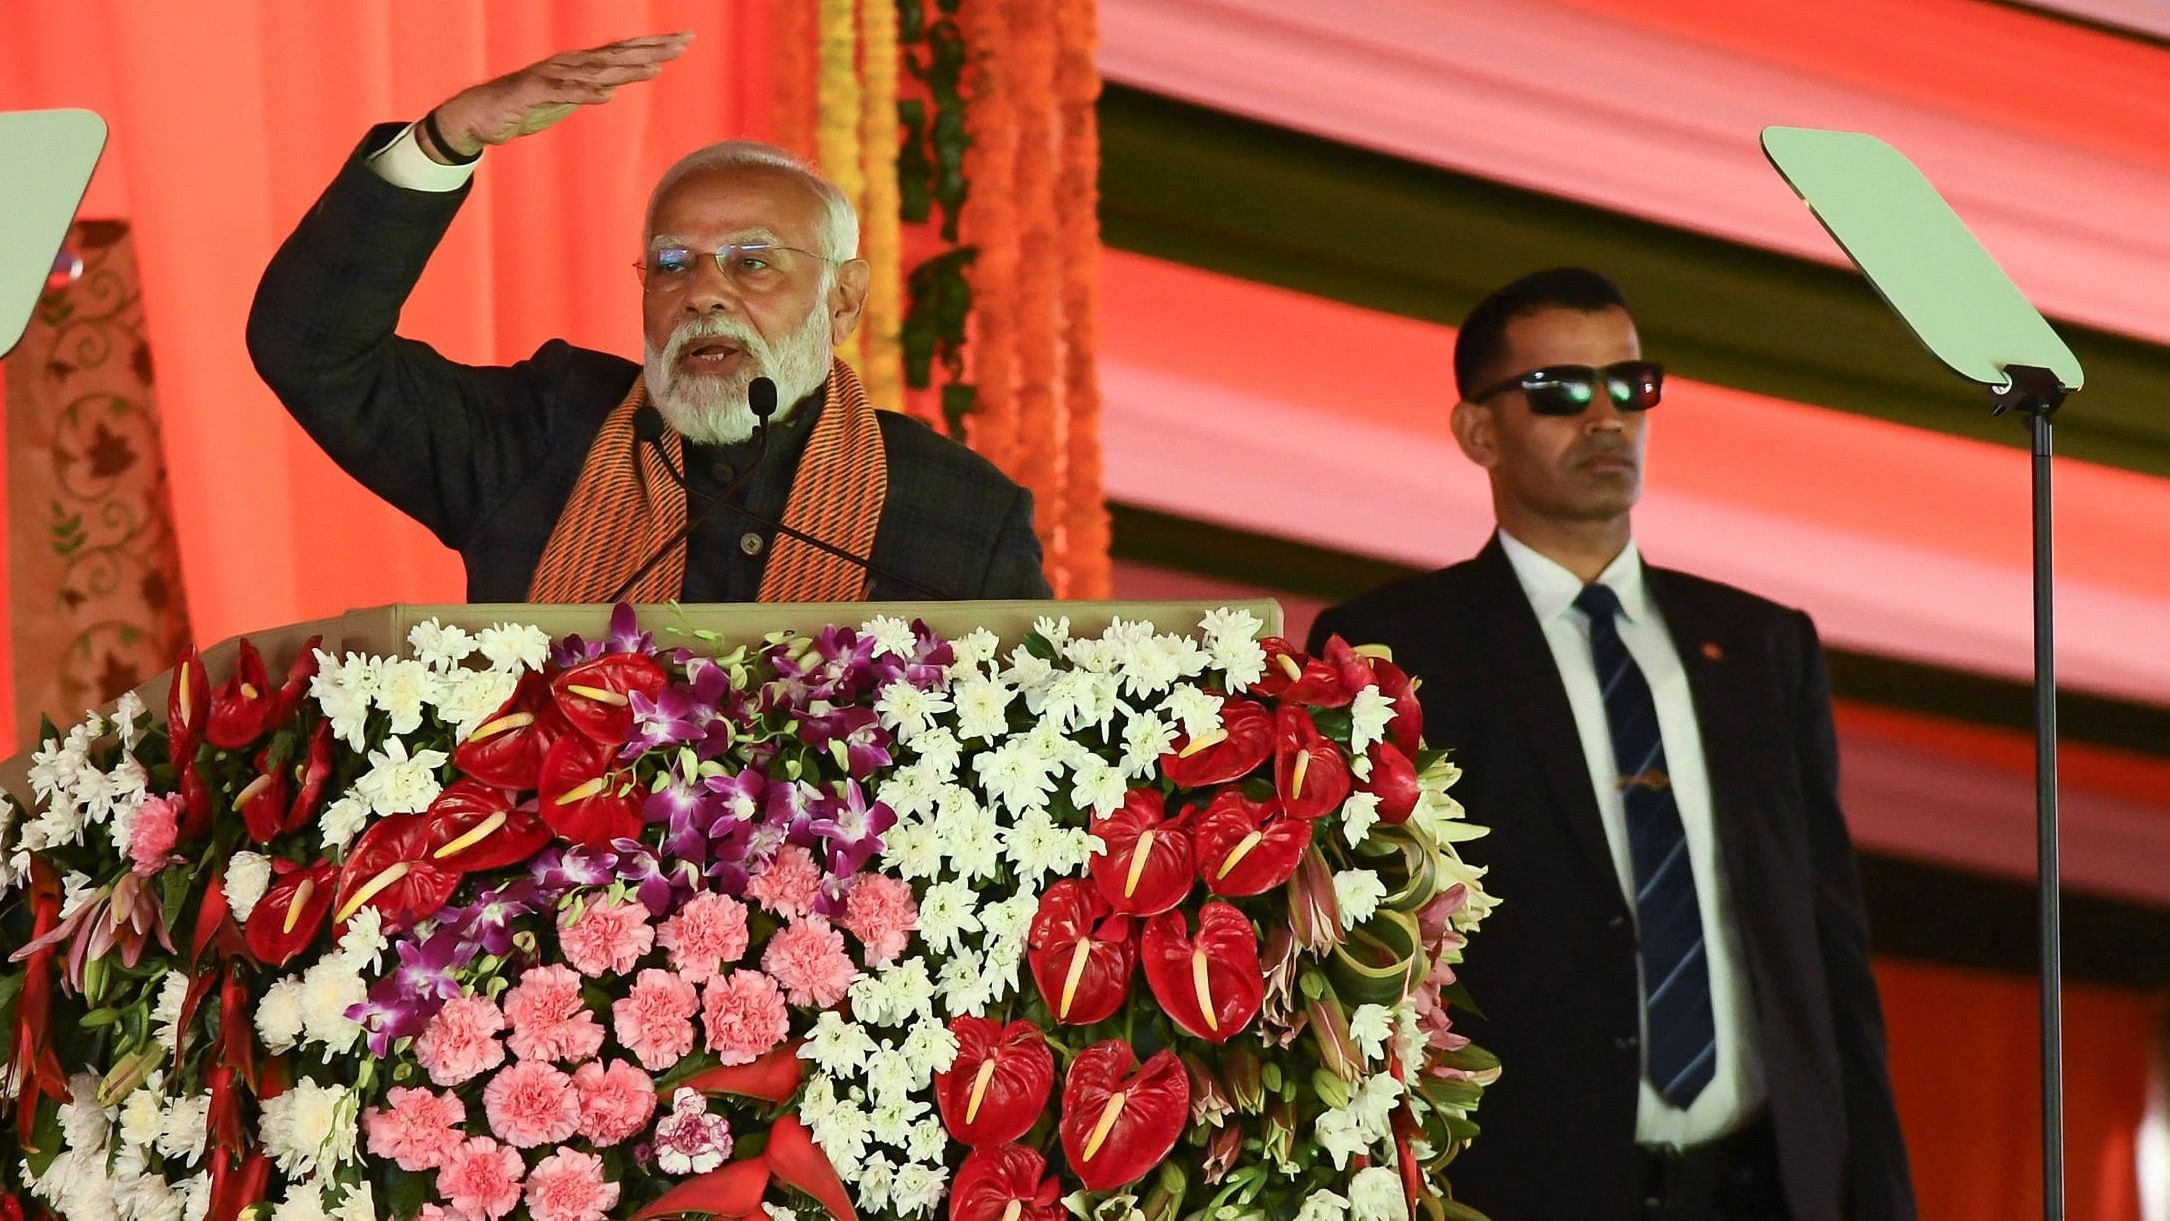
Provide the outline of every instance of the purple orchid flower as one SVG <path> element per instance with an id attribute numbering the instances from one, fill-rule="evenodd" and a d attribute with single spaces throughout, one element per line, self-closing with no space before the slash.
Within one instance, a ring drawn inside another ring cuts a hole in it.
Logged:
<path id="1" fill-rule="evenodd" d="M 483 892 L 470 905 L 447 909 L 438 915 L 439 926 L 454 931 L 464 946 L 501 957 L 513 951 L 513 920 L 539 910 L 551 901 L 542 884 L 531 878 L 517 879 Z"/>
<path id="2" fill-rule="evenodd" d="M 829 753 L 834 742 L 841 740 L 846 745 L 846 766 L 853 779 L 863 779 L 893 762 L 889 748 L 893 740 L 889 732 L 880 725 L 878 715 L 873 709 L 862 706 L 851 706 L 811 713 L 797 713 L 799 738 L 817 752 Z"/>
<path id="3" fill-rule="evenodd" d="M 703 704 L 691 689 L 681 684 L 671 684 L 653 700 L 637 690 L 630 694 L 630 705 L 634 719 L 634 734 L 620 753 L 620 760 L 633 760 L 652 750 L 704 740 L 708 733 L 708 724 L 715 714 L 712 706 Z"/>
<path id="4" fill-rule="evenodd" d="M 894 812 L 885 802 L 869 802 L 865 791 L 857 781 L 846 781 L 839 796 L 830 803 L 831 818 L 822 834 L 827 846 L 827 871 L 837 879 L 848 878 L 859 872 L 882 847 L 882 836 L 898 821 Z"/>
<path id="5" fill-rule="evenodd" d="M 689 785 L 673 775 L 668 783 L 656 788 L 643 805 L 643 818 L 648 824 L 664 826 L 663 848 L 672 858 L 689 861 L 698 867 L 707 863 L 710 829 L 719 816 L 719 803 L 704 785 Z"/>
<path id="6" fill-rule="evenodd" d="M 640 653 L 653 656 L 656 650 L 652 635 L 639 628 L 635 611 L 630 603 L 621 602 L 615 607 L 611 621 L 608 642 L 608 653 Z"/>
<path id="7" fill-rule="evenodd" d="M 673 870 L 667 870 L 657 855 L 637 840 L 622 838 L 613 841 L 612 846 L 618 853 L 617 877 L 621 881 L 635 886 L 637 896 L 653 918 L 661 918 L 675 908 L 678 895 Z"/>
<path id="8" fill-rule="evenodd" d="M 784 841 L 810 848 L 820 843 L 829 800 L 818 788 L 804 780 L 789 782 L 777 782 L 767 785 L 763 825 L 780 833 Z"/>
<path id="9" fill-rule="evenodd" d="M 886 652 L 873 662 L 873 691 L 901 679 L 922 690 L 940 686 L 955 658 L 954 648 L 948 640 L 932 631 L 923 620 L 913 620 L 914 647 L 910 656 L 902 657 Z"/>
<path id="10" fill-rule="evenodd" d="M 574 846 L 553 845 L 545 850 L 530 863 L 531 875 L 549 897 L 554 898 L 578 887 L 607 885 L 615 878 L 617 861 L 613 852 Z"/>
<path id="11" fill-rule="evenodd" d="M 434 932 L 426 941 L 402 940 L 396 948 L 402 964 L 370 989 L 366 1000 L 348 1008 L 345 1016 L 365 1026 L 370 1051 L 380 1057 L 389 1055 L 393 1041 L 419 1034 L 447 1000 L 460 996 L 461 990 L 454 973 L 472 962 L 476 950 L 463 944 L 458 932 L 447 927 Z"/>
<path id="12" fill-rule="evenodd" d="M 567 669 L 604 656 L 606 651 L 604 642 L 589 643 L 577 634 L 571 634 L 551 646 L 551 660 L 554 666 L 560 669 Z"/>

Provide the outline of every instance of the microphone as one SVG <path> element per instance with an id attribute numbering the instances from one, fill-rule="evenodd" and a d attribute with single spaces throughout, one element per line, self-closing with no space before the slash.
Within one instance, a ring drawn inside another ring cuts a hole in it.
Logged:
<path id="1" fill-rule="evenodd" d="M 685 541 L 701 524 L 757 471 L 766 452 L 769 421 L 777 409 L 777 388 L 771 378 L 756 376 L 748 386 L 748 404 L 756 418 L 756 445 L 753 459 L 688 522 L 657 547 L 606 601 L 615 605 L 672 550 Z M 653 446 L 671 478 L 690 493 L 686 474 L 673 465 L 669 452 L 660 442 L 665 425 L 659 410 L 645 402 L 634 415 L 634 429 L 638 444 Z M 636 452 L 635 471 L 644 470 Z"/>

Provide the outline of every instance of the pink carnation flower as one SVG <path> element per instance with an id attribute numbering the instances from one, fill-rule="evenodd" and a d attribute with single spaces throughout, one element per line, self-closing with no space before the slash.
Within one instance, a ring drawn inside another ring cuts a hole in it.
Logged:
<path id="1" fill-rule="evenodd" d="M 496 1036 L 504 1027 L 503 1015 L 495 1004 L 483 997 L 463 996 L 449 1001 L 431 1018 L 414 1045 L 414 1055 L 438 1086 L 456 1086 L 504 1062 L 506 1051 Z"/>
<path id="2" fill-rule="evenodd" d="M 583 1003 L 580 976 L 561 964 L 533 967 L 524 973 L 519 984 L 506 994 L 502 1007 L 512 1029 L 508 1042 L 513 1053 L 524 1059 L 575 1061 L 591 1058 L 601 1047 L 605 1035 Z"/>
<path id="3" fill-rule="evenodd" d="M 674 1095 L 672 1112 L 656 1125 L 654 1147 L 659 1167 L 667 1173 L 677 1175 L 704 1173 L 718 1169 L 733 1149 L 733 1139 L 726 1118 L 708 1113 L 705 1098 L 690 1088 L 681 1086 Z"/>
<path id="4" fill-rule="evenodd" d="M 599 1147 L 617 1144 L 642 1131 L 657 1108 L 653 1082 L 647 1074 L 622 1061 L 612 1061 L 607 1068 L 600 1062 L 583 1063 L 573 1074 L 573 1089 L 579 1105 L 579 1133 Z"/>
<path id="5" fill-rule="evenodd" d="M 821 885 L 822 871 L 809 850 L 796 845 L 787 845 L 781 849 L 767 867 L 754 873 L 746 889 L 746 894 L 777 915 L 789 918 L 801 917 L 811 913 Z"/>
<path id="6" fill-rule="evenodd" d="M 448 1154 L 438 1172 L 436 1185 L 452 1213 L 466 1221 L 491 1221 L 512 1211 L 520 1201 L 523 1162 L 517 1151 L 485 1136 L 468 1140 Z"/>
<path id="7" fill-rule="evenodd" d="M 572 1089 L 571 1079 L 562 1071 L 546 1063 L 531 1060 L 519 1062 L 498 1072 L 485 1087 L 483 1096 L 485 1111 L 493 1134 L 519 1149 L 560 1143 L 577 1131 L 580 1115 L 579 1102 Z"/>
<path id="8" fill-rule="evenodd" d="M 902 953 L 912 932 L 917 926 L 918 912 L 910 884 L 898 878 L 864 873 L 853 885 L 840 921 L 863 945 L 870 965 L 887 966 Z"/>
<path id="9" fill-rule="evenodd" d="M 465 1107 L 453 1093 L 436 1094 L 426 1089 L 395 1087 L 387 1092 L 388 1108 L 370 1110 L 365 1117 L 368 1153 L 374 1157 L 394 1160 L 404 1171 L 417 1172 L 439 1167 L 464 1138 L 459 1129 L 466 1119 Z"/>
<path id="10" fill-rule="evenodd" d="M 533 1221 L 601 1221 L 618 1200 L 621 1189 L 617 1183 L 606 1180 L 601 1160 L 593 1154 L 561 1149 L 539 1163 L 529 1176 L 526 1193 L 529 1214 Z"/>
<path id="11" fill-rule="evenodd" d="M 141 877 L 159 873 L 168 863 L 178 835 L 178 817 L 182 803 L 178 796 L 162 795 L 148 798 L 140 807 L 131 825 L 129 848 L 133 872 Z"/>
<path id="12" fill-rule="evenodd" d="M 664 970 L 651 968 L 640 971 L 627 996 L 614 1002 L 612 1007 L 616 1036 L 620 1044 L 633 1052 L 645 1068 L 652 1072 L 666 1071 L 693 1049 L 695 1031 L 690 1020 L 700 1006 L 695 987 L 682 978 Z"/>
<path id="13" fill-rule="evenodd" d="M 657 943 L 670 951 L 671 964 L 690 984 L 704 984 L 719 974 L 722 968 L 736 963 L 748 947 L 747 910 L 744 904 L 729 896 L 706 891 L 693 897 L 664 924 L 657 934 Z"/>
<path id="14" fill-rule="evenodd" d="M 459 1214 L 455 1213 L 440 1205 L 433 1203 L 425 1203 L 417 1212 L 416 1221 L 461 1221 Z"/>
<path id="15" fill-rule="evenodd" d="M 760 965 L 781 984 L 792 1004 L 827 1008 L 844 999 L 857 971 L 846 949 L 843 935 L 818 916 L 791 922 L 771 938 Z"/>
<path id="16" fill-rule="evenodd" d="M 654 930 L 647 922 L 646 908 L 642 904 L 596 899 L 582 909 L 569 909 L 559 920 L 560 944 L 566 959 L 583 974 L 593 977 L 628 972 L 654 945 Z M 573 910 L 581 912 L 575 920 Z"/>
<path id="17" fill-rule="evenodd" d="M 781 1043 L 788 1032 L 788 1011 L 777 981 L 758 971 L 742 969 L 709 984 L 704 995 L 704 1018 L 708 1033 L 706 1046 L 719 1054 L 719 1064 L 727 1066 L 752 1062 Z"/>

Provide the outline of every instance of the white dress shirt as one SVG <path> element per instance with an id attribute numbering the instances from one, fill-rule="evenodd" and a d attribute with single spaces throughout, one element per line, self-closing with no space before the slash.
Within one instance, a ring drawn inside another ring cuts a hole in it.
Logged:
<path id="1" fill-rule="evenodd" d="M 470 179 L 479 161 L 453 165 L 442 164 L 429 157 L 421 148 L 416 133 L 419 124 L 410 124 L 390 144 L 367 157 L 368 164 L 377 175 L 393 185 L 407 189 L 435 192 L 455 191 Z"/>
<path id="2" fill-rule="evenodd" d="M 1646 1146 L 1686 1146 L 1708 1142 L 1740 1126 L 1758 1110 L 1765 1092 L 1754 1048 L 1743 954 L 1717 858 L 1709 778 L 1689 683 L 1675 644 L 1645 587 L 1639 551 L 1632 540 L 1597 578 L 1619 598 L 1618 635 L 1646 679 L 1655 701 L 1671 786 L 1684 830 L 1702 920 L 1717 1046 L 1714 1077 L 1689 1107 L 1682 1109 L 1664 1100 L 1645 1074 L 1637 1107 L 1636 1140 Z M 1609 724 L 1590 646 L 1588 617 L 1573 605 L 1584 584 L 1574 573 L 1501 530 L 1500 541 L 1544 632 L 1568 696 L 1618 879 L 1632 915 L 1635 889 L 1624 802 L 1618 790 Z"/>

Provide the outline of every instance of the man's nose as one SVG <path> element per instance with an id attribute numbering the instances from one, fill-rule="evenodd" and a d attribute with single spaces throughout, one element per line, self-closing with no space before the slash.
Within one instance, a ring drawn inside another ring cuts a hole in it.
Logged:
<path id="1" fill-rule="evenodd" d="M 696 259 L 691 273 L 693 280 L 684 300 L 686 314 L 697 316 L 715 312 L 730 314 L 741 312 L 742 301 L 737 287 L 723 271 L 717 259 L 710 255 L 704 255 Z"/>

